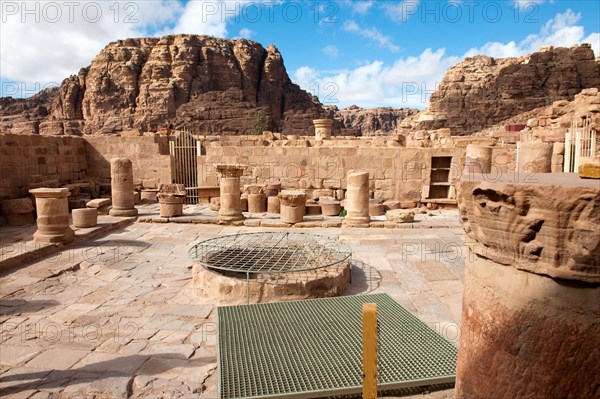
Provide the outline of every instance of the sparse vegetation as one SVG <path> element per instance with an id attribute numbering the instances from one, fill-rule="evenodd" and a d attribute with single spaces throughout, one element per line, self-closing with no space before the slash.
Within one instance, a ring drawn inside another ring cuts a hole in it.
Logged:
<path id="1" fill-rule="evenodd" d="M 259 111 L 256 118 L 255 122 L 251 130 L 251 134 L 256 135 L 260 135 L 265 129 L 266 131 L 266 117 L 264 112 L 263 111 Z"/>

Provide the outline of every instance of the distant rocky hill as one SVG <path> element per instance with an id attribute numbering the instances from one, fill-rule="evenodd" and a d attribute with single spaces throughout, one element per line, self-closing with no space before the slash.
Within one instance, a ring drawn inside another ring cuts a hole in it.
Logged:
<path id="1" fill-rule="evenodd" d="M 589 43 L 569 48 L 548 47 L 524 57 L 497 59 L 485 56 L 479 56 L 468 58 L 449 69 L 436 91 L 432 94 L 428 108 L 404 124 L 412 130 L 430 130 L 442 128 L 451 128 L 453 135 L 465 135 L 484 129 L 516 115 L 540 107 L 547 106 L 558 100 L 572 100 L 576 94 L 587 88 L 600 88 L 600 58 L 595 58 Z"/>
<path id="2" fill-rule="evenodd" d="M 25 100 L 0 99 L 0 131 L 17 133 L 78 134 L 116 133 L 127 130 L 156 131 L 163 127 L 184 128 L 203 134 L 227 133 L 232 134 L 245 134 L 264 118 L 264 129 L 293 133 L 304 133 L 312 124 L 312 120 L 326 115 L 320 103 L 292 82 L 287 74 L 281 54 L 274 45 L 264 48 L 261 44 L 244 39 L 228 40 L 196 35 L 173 35 L 159 38 L 126 39 L 111 43 L 96 56 L 89 67 L 81 69 L 78 75 L 64 80 L 60 87 Z"/>
<path id="3" fill-rule="evenodd" d="M 525 57 L 499 59 L 483 56 L 468 58 L 449 69 L 424 112 L 409 108 L 382 108 L 364 109 L 354 106 L 339 110 L 335 107 L 325 106 L 290 80 L 281 55 L 274 45 L 264 48 L 261 44 L 244 39 L 230 40 L 194 35 L 173 35 L 160 38 L 126 39 L 109 44 L 95 57 L 90 66 L 63 81 L 60 87 L 45 90 L 28 99 L 0 98 L 0 133 L 81 134 L 115 134 L 133 129 L 155 132 L 163 128 L 186 129 L 198 134 L 246 134 L 258 128 L 286 133 L 313 134 L 312 119 L 335 117 L 334 134 L 373 136 L 450 128 L 453 135 L 466 135 L 475 133 L 528 111 L 549 105 L 558 100 L 572 100 L 576 94 L 587 88 L 600 88 L 600 58 L 595 58 L 590 45 L 585 44 L 568 48 L 549 47 Z"/>
<path id="4" fill-rule="evenodd" d="M 396 131 L 397 128 L 404 119 L 419 112 L 417 108 L 402 108 L 382 107 L 366 109 L 353 105 L 347 108 L 339 109 L 334 106 L 324 106 L 331 113 L 328 115 L 336 120 L 335 128 L 339 130 L 339 134 L 344 135 L 367 136 L 384 136 Z"/>

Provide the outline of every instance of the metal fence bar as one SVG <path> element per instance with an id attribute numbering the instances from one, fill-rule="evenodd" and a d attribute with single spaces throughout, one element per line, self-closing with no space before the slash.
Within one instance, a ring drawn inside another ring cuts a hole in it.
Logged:
<path id="1" fill-rule="evenodd" d="M 183 130 L 173 141 L 169 142 L 170 153 L 172 161 L 172 183 L 183 184 L 186 188 L 186 204 L 197 204 L 198 200 L 197 161 L 197 155 L 200 153 L 201 145 L 187 130 Z"/>

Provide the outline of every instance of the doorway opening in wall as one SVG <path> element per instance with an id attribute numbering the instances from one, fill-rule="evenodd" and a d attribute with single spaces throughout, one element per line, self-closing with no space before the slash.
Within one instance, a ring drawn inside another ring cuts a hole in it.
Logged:
<path id="1" fill-rule="evenodd" d="M 431 168 L 429 194 L 428 199 L 445 199 L 449 198 L 450 182 L 450 176 L 452 157 L 446 156 L 434 157 L 431 158 Z"/>
<path id="2" fill-rule="evenodd" d="M 171 158 L 172 183 L 183 184 L 186 189 L 186 204 L 198 204 L 198 189 L 197 166 L 197 156 L 201 155 L 201 143 L 193 137 L 189 131 L 184 130 L 177 133 L 173 140 L 169 141 L 169 146 Z"/>

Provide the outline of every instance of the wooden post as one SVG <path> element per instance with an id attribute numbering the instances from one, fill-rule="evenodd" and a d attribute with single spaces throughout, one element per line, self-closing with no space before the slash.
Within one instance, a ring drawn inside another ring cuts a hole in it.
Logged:
<path id="1" fill-rule="evenodd" d="M 362 308 L 363 324 L 363 399 L 377 399 L 377 305 L 374 303 L 365 303 Z"/>

